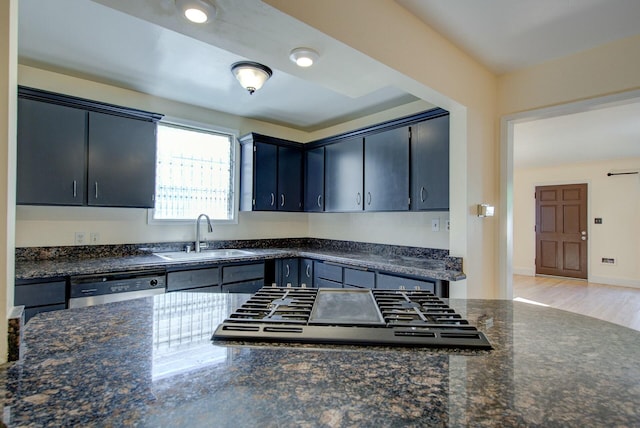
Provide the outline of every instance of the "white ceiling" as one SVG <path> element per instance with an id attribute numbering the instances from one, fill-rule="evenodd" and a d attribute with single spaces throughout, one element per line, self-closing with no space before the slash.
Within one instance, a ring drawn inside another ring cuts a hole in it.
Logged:
<path id="1" fill-rule="evenodd" d="M 258 119 L 302 130 L 311 131 L 411 102 L 418 99 L 391 82 L 398 82 L 397 73 L 345 45 L 257 0 L 212 0 L 219 10 L 215 20 L 201 27 L 190 23 L 179 16 L 172 0 L 20 0 L 19 21 L 19 54 L 21 62 L 240 116 Z M 640 33 L 640 0 L 395 0 L 401 5 L 451 40 L 497 74 L 536 64 Z M 564 147 L 554 158 L 574 162 L 577 154 L 590 153 L 615 157 L 630 156 L 629 140 L 640 146 L 640 131 L 632 123 L 637 122 L 638 112 L 630 108 L 607 113 L 607 120 L 594 120 L 590 112 L 522 124 L 517 127 L 516 153 L 518 165 L 546 160 L 547 147 Z M 229 73 L 231 63 L 246 59 L 260 62 L 274 69 L 274 76 L 253 96 L 245 92 Z M 297 68 L 288 58 L 289 50 L 300 46 L 313 47 L 321 53 L 320 61 L 310 69 Z M 619 151 L 614 147 L 612 135 L 620 129 L 629 129 Z M 608 135 L 608 150 L 601 151 L 604 135 Z M 580 134 L 580 130 L 596 125 L 603 127 Z"/>
<path id="2" fill-rule="evenodd" d="M 213 22 L 200 26 L 188 22 L 180 16 L 172 0 L 21 0 L 19 14 L 19 56 L 22 63 L 73 74 L 158 96 L 245 117 L 253 118 L 308 131 L 318 129 L 415 101 L 417 98 L 385 83 L 387 79 L 368 66 L 372 61 L 361 55 L 350 60 L 358 64 L 345 69 L 334 67 L 353 55 L 350 48 L 340 45 L 321 33 L 292 19 L 257 0 L 216 0 L 218 14 Z M 230 67 L 235 61 L 248 60 L 263 62 L 274 70 L 273 76 L 262 89 L 251 95 L 243 90 L 230 72 Z M 316 67 L 307 70 L 296 67 L 288 58 L 289 51 L 298 46 L 298 40 L 320 51 L 321 57 Z"/>

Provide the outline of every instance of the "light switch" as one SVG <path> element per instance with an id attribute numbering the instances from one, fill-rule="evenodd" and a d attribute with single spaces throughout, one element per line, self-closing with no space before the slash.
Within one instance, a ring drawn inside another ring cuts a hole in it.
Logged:
<path id="1" fill-rule="evenodd" d="M 436 232 L 440 231 L 440 225 L 439 218 L 434 218 L 436 219 L 432 219 L 432 232 Z"/>

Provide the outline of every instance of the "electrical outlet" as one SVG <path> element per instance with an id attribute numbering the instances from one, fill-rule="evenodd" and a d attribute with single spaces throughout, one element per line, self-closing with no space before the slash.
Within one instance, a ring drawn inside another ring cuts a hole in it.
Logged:
<path id="1" fill-rule="evenodd" d="M 85 245 L 86 243 L 86 233 L 84 232 L 75 232 L 75 244 L 78 245 Z"/>
<path id="2" fill-rule="evenodd" d="M 436 219 L 432 219 L 431 224 L 432 222 L 432 232 L 436 232 L 440 231 L 440 223 L 439 218 L 434 218 Z"/>
<path id="3" fill-rule="evenodd" d="M 90 234 L 90 243 L 93 245 L 98 244 L 100 239 L 100 237 L 99 233 L 93 232 L 91 233 Z"/>
<path id="4" fill-rule="evenodd" d="M 445 227 L 446 231 L 450 231 L 450 221 L 448 218 L 445 222 Z"/>

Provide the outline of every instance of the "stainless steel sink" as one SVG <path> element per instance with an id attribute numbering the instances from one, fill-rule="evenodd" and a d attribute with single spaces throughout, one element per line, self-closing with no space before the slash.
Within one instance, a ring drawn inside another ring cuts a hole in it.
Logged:
<path id="1" fill-rule="evenodd" d="M 196 252 L 188 252 L 183 251 L 155 253 L 153 254 L 165 260 L 172 261 L 183 261 L 202 260 L 250 256 L 255 254 L 254 252 L 236 249 L 216 249 L 214 250 L 204 250 L 198 253 Z"/>

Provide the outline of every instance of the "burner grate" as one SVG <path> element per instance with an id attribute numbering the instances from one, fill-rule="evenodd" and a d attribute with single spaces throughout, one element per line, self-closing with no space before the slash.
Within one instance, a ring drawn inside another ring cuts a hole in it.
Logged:
<path id="1" fill-rule="evenodd" d="M 228 317 L 227 322 L 258 323 L 293 324 L 307 324 L 318 291 L 314 289 L 296 288 L 283 288 L 271 287 L 261 289 L 239 308 Z"/>

